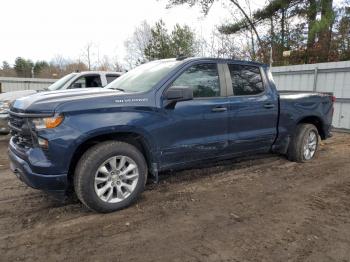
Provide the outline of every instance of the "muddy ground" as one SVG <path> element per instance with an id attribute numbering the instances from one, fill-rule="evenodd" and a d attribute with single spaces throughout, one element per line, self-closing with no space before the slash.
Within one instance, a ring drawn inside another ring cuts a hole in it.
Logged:
<path id="1" fill-rule="evenodd" d="M 0 261 L 184 261 L 350 261 L 350 134 L 338 134 L 323 143 L 316 159 L 310 163 L 300 164 L 289 162 L 284 157 L 275 155 L 265 155 L 255 158 L 221 162 L 190 170 L 163 174 L 159 185 L 149 185 L 137 204 L 127 209 L 111 214 L 98 214 L 88 211 L 77 200 L 64 204 L 55 201 L 42 192 L 29 188 L 23 184 L 9 171 L 6 153 L 6 141 L 0 142 Z"/>

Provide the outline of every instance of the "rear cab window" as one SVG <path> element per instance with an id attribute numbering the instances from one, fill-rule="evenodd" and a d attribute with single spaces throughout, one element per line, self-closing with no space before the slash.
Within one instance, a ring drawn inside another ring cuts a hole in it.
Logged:
<path id="1" fill-rule="evenodd" d="M 233 95 L 236 96 L 245 96 L 258 95 L 264 92 L 265 90 L 262 77 L 259 66 L 250 65 L 228 64 L 230 74 L 232 83 Z"/>
<path id="2" fill-rule="evenodd" d="M 112 82 L 120 76 L 121 75 L 115 74 L 107 74 L 106 76 L 107 84 L 111 83 Z"/>

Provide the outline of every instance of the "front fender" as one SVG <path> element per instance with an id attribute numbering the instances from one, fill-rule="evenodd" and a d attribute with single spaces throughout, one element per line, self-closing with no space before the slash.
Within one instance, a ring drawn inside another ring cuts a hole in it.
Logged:
<path id="1" fill-rule="evenodd" d="M 158 161 L 158 149 L 157 140 L 152 136 L 151 132 L 158 124 L 162 122 L 163 117 L 154 111 L 139 111 L 129 112 L 87 112 L 83 114 L 65 114 L 65 121 L 58 127 L 51 130 L 44 130 L 38 135 L 49 140 L 49 149 L 47 153 L 50 158 L 55 160 L 57 168 L 67 173 L 74 154 L 79 147 L 88 140 L 106 135 L 122 133 L 131 133 L 140 136 L 146 144 L 152 160 Z"/>

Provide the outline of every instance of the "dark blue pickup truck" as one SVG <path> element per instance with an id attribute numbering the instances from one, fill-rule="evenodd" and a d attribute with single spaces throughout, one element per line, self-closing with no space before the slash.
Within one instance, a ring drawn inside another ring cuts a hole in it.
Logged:
<path id="1" fill-rule="evenodd" d="M 278 93 L 268 66 L 259 63 L 229 60 L 198 58 L 156 60 L 140 66 L 123 75 L 103 89 L 85 89 L 40 93 L 16 100 L 11 107 L 9 123 L 12 135 L 9 145 L 9 155 L 13 172 L 29 186 L 58 194 L 63 194 L 73 188 L 81 201 L 89 208 L 99 212 L 111 212 L 128 206 L 139 196 L 144 189 L 148 175 L 157 178 L 160 171 L 187 167 L 199 162 L 259 153 L 274 152 L 287 155 L 291 161 L 304 162 L 314 158 L 320 140 L 330 136 L 334 99 L 333 95 L 317 93 Z"/>

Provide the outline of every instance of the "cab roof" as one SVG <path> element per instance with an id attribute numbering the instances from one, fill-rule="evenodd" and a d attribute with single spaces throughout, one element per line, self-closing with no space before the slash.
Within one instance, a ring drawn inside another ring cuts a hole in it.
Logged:
<path id="1" fill-rule="evenodd" d="M 231 63 L 233 62 L 243 64 L 247 64 L 264 67 L 268 67 L 268 65 L 266 64 L 254 61 L 249 61 L 232 59 L 220 58 L 201 57 L 187 57 L 189 58 L 179 57 L 181 58 L 177 58 L 177 60 L 182 61 L 190 62 L 195 61 L 211 61 L 219 63 L 219 62 L 224 63 Z"/>

